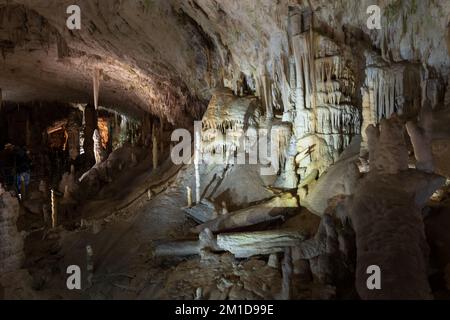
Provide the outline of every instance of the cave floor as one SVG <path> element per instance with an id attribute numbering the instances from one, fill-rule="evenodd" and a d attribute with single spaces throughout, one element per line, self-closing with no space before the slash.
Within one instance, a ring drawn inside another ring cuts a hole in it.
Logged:
<path id="1" fill-rule="evenodd" d="M 147 164 L 143 163 L 124 174 L 107 186 L 81 209 L 81 216 L 87 219 L 84 226 L 70 229 L 61 226 L 55 231 L 46 232 L 36 231 L 29 236 L 26 243 L 27 260 L 25 266 L 32 276 L 34 286 L 41 298 L 62 299 L 192 299 L 198 296 L 210 299 L 271 299 L 279 297 L 282 287 L 281 270 L 267 266 L 267 257 L 256 257 L 248 259 L 236 259 L 230 254 L 211 254 L 206 257 L 154 257 L 152 253 L 156 242 L 179 239 L 197 239 L 189 230 L 197 224 L 185 216 L 182 207 L 186 205 L 185 185 L 189 185 L 192 178 L 191 166 L 177 167 L 163 164 L 162 176 L 153 173 Z M 297 298 L 308 299 L 332 298 L 335 288 L 309 283 L 299 284 Z M 66 286 L 66 268 L 71 265 L 81 266 L 83 282 L 81 291 L 69 291 Z M 299 215 L 285 224 L 290 227 L 301 224 L 314 231 L 321 220 L 312 214 Z M 86 248 L 89 244 L 93 248 L 94 274 L 91 284 L 87 282 L 87 261 Z M 250 192 L 257 195 L 261 186 L 248 187 Z M 229 173 L 231 182 L 234 174 L 243 175 L 240 170 Z M 226 190 L 230 187 L 225 178 L 221 183 Z M 150 200 L 147 189 L 153 190 Z M 208 174 L 214 173 L 213 168 Z"/>

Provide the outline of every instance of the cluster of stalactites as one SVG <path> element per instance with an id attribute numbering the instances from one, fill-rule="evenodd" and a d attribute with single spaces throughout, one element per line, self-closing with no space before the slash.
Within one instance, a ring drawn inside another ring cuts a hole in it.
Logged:
<path id="1" fill-rule="evenodd" d="M 220 120 L 213 118 L 215 119 L 204 119 L 202 122 L 202 128 L 204 131 L 215 130 L 220 132 L 224 134 L 229 130 L 234 131 L 243 130 L 244 126 L 244 122 L 239 120 L 232 120 L 228 119 Z"/>
<path id="2" fill-rule="evenodd" d="M 243 97 L 238 97 L 233 94 L 231 90 L 223 89 L 215 92 L 205 113 L 202 120 L 202 132 L 201 136 L 202 144 L 202 152 L 209 154 L 225 154 L 238 151 L 244 142 L 248 129 L 254 129 L 258 128 L 261 115 L 261 108 L 257 103 L 257 99 L 251 96 Z"/>
<path id="3" fill-rule="evenodd" d="M 366 80 L 365 87 L 372 93 L 372 111 L 376 118 L 377 122 L 384 118 L 389 118 L 394 113 L 398 113 L 400 114 L 405 111 L 403 108 L 403 101 L 404 103 L 403 94 L 404 89 L 403 86 L 403 71 L 395 69 L 387 69 L 370 67 L 366 69 Z"/>
<path id="4" fill-rule="evenodd" d="M 353 97 L 355 93 L 355 84 L 354 77 L 350 69 L 341 61 L 343 59 L 339 56 L 333 56 L 329 57 L 324 57 L 316 59 L 315 66 L 317 74 L 316 82 L 317 98 L 317 105 L 338 105 L 342 103 L 351 103 Z"/>
<path id="5" fill-rule="evenodd" d="M 278 158 L 278 162 L 281 167 L 287 158 L 288 148 L 290 144 L 291 140 L 292 132 L 292 128 L 290 124 L 286 123 L 282 123 L 272 127 L 270 135 L 271 139 L 270 138 L 270 143 L 274 145 L 275 150 L 277 150 Z"/>
<path id="6" fill-rule="evenodd" d="M 358 109 L 351 105 L 340 105 L 339 107 L 335 107 L 331 106 L 327 107 L 317 107 L 317 125 L 316 127 L 317 133 L 324 134 L 333 134 L 356 135 L 360 134 L 361 120 L 360 114 Z"/>
<path id="7" fill-rule="evenodd" d="M 207 132 L 202 140 L 202 150 L 201 148 L 202 153 L 211 154 L 226 154 L 232 152 L 237 152 L 241 145 L 241 139 L 244 135 L 238 136 L 229 135 L 219 132 L 215 134 L 211 132 Z"/>
<path id="8" fill-rule="evenodd" d="M 296 70 L 295 97 L 296 107 L 298 110 L 305 109 L 311 109 L 311 97 L 313 93 L 313 85 L 314 79 L 310 76 L 313 74 L 314 64 L 314 59 L 311 53 L 311 46 L 309 33 L 305 34 L 301 34 L 293 37 L 292 41 Z"/>

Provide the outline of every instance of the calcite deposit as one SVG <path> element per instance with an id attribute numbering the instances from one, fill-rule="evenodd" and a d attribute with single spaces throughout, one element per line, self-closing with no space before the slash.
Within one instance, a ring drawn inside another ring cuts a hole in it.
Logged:
<path id="1" fill-rule="evenodd" d="M 276 0 L 79 0 L 71 3 L 61 0 L 0 0 L 0 298 L 122 299 L 450 299 L 448 219 L 450 200 L 450 2 L 443 0 Z M 81 272 L 80 289 L 67 290 L 69 265 Z"/>

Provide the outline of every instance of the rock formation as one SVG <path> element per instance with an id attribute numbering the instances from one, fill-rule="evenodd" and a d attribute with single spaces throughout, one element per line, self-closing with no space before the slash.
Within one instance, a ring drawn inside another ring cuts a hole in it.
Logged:
<path id="1" fill-rule="evenodd" d="M 16 223 L 19 217 L 19 204 L 16 198 L 8 192 L 0 184 L 0 207 L 1 211 L 0 222 L 1 238 L 0 255 L 0 271 L 1 275 L 15 271 L 21 268 L 24 259 L 23 244 L 23 237 L 18 231 Z"/>
<path id="2" fill-rule="evenodd" d="M 370 125 L 367 130 L 370 159 L 370 172 L 360 180 L 356 189 L 349 201 L 349 213 L 356 235 L 357 254 L 356 287 L 361 299 L 431 299 L 432 297 L 427 275 L 429 249 L 425 236 L 424 225 L 421 212 L 432 193 L 444 183 L 445 179 L 437 175 L 416 170 L 408 170 L 408 152 L 402 135 L 404 127 L 396 116 L 388 120 L 382 120 L 379 129 Z M 369 266 L 378 266 L 381 270 L 381 290 L 370 290 L 367 285 L 368 271 Z M 423 147 L 419 144 L 415 144 L 415 150 Z"/>
<path id="3" fill-rule="evenodd" d="M 183 0 L 78 0 L 71 8 L 80 9 L 81 20 L 73 25 L 65 0 L 0 0 L 0 183 L 1 272 L 0 296 L 7 285 L 6 296 L 20 296 L 31 281 L 41 294 L 66 299 L 162 298 L 197 299 L 426 299 L 448 297 L 447 211 L 450 206 L 450 144 L 450 109 L 449 2 L 433 0 L 353 0 L 339 1 L 317 0 Z M 80 290 L 64 290 L 65 265 L 80 265 L 89 286 Z M 381 289 L 370 290 L 366 283 L 372 271 L 381 271 Z M 25 251 L 16 226 L 26 234 Z M 27 270 L 20 270 L 24 250 Z"/>

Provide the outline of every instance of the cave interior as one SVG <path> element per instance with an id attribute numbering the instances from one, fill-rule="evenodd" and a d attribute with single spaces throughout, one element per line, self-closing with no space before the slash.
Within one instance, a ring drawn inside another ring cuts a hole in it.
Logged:
<path id="1" fill-rule="evenodd" d="M 379 0 L 375 8 L 369 0 L 226 0 L 77 0 L 75 5 L 67 0 L 0 0 L 0 299 L 50 299 L 281 300 L 413 300 L 450 299 L 450 2 L 443 0 Z M 79 269 L 82 278 L 69 280 L 73 265 Z"/>

